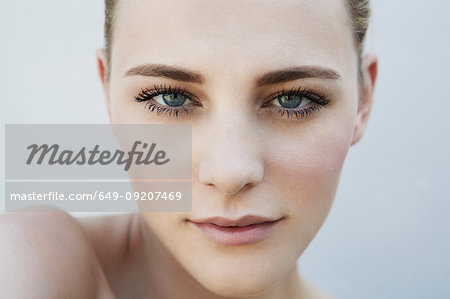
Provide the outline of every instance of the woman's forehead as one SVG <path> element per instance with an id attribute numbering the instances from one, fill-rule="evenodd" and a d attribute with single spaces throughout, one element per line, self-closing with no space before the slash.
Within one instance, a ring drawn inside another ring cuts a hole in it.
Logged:
<path id="1" fill-rule="evenodd" d="M 230 1 L 173 0 L 128 0 L 119 2 L 116 13 L 113 37 L 113 60 L 118 58 L 123 68 L 142 63 L 149 62 L 177 65 L 199 69 L 199 65 L 210 69 L 223 63 L 230 67 L 235 63 L 237 68 L 247 69 L 263 65 L 267 68 L 289 66 L 293 64 L 318 64 L 333 68 L 342 68 L 355 54 L 351 27 L 347 19 L 343 0 L 303 0 L 289 1 L 250 0 Z"/>

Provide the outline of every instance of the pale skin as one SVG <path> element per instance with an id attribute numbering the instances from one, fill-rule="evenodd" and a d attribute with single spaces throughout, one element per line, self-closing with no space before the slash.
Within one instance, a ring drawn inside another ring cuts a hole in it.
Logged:
<path id="1" fill-rule="evenodd" d="M 362 62 L 363 80 L 358 82 L 358 56 L 343 0 L 239 1 L 130 0 L 119 2 L 115 23 L 111 62 L 108 66 L 104 49 L 97 50 L 98 67 L 111 123 L 190 123 L 193 131 L 192 213 L 145 213 L 77 219 L 56 210 L 53 218 L 40 214 L 4 215 L 0 218 L 0 241 L 8 246 L 1 246 L 0 286 L 12 296 L 26 295 L 21 282 L 10 277 L 25 277 L 34 298 L 56 298 L 62 294 L 70 298 L 286 298 L 330 298 L 299 274 L 295 263 L 317 233 L 328 215 L 336 192 L 343 164 L 349 149 L 362 138 L 371 109 L 377 72 L 376 55 L 365 55 Z M 252 244 L 236 246 L 218 244 L 204 236 L 189 221 L 205 217 L 220 216 L 236 218 L 247 213 L 282 219 L 268 238 Z M 144 89 L 153 89 L 155 85 L 177 87 L 187 91 L 196 105 L 186 101 L 190 113 L 156 114 L 134 99 Z M 288 117 L 277 110 L 282 108 L 272 95 L 291 90 L 309 91 L 301 96 L 302 101 L 297 110 L 315 107 L 315 95 L 329 101 L 305 118 Z M 174 77 L 174 67 L 194 77 Z M 277 80 L 267 74 L 282 71 Z M 23 254 L 28 245 L 36 254 Z M 71 285 L 55 282 L 64 279 L 72 281 Z M 110 80 L 104 79 L 109 70 Z M 167 72 L 154 72 L 159 68 Z"/>

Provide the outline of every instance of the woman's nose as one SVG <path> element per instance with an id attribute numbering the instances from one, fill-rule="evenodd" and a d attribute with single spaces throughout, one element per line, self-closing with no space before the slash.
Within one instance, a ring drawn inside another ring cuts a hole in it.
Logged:
<path id="1" fill-rule="evenodd" d="M 201 151 L 202 155 L 199 160 L 198 170 L 199 180 L 203 184 L 215 187 L 226 195 L 233 195 L 237 193 L 246 186 L 254 186 L 261 182 L 264 176 L 264 166 L 258 144 L 258 132 L 248 120 L 235 118 L 231 119 L 216 119 L 213 125 L 210 125 L 205 133 L 200 142 L 202 147 Z"/>

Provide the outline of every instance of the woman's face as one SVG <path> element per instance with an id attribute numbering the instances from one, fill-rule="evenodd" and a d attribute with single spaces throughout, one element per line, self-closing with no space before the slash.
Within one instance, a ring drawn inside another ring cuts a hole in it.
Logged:
<path id="1" fill-rule="evenodd" d="M 110 116 L 113 123 L 188 123 L 192 125 L 193 158 L 192 171 L 192 213 L 149 213 L 144 216 L 150 227 L 187 272 L 208 289 L 222 295 L 240 295 L 260 292 L 269 288 L 289 272 L 324 222 L 334 198 L 343 164 L 349 148 L 354 141 L 358 114 L 358 64 L 352 33 L 343 0 L 245 1 L 128 0 L 119 2 L 115 21 L 110 83 L 106 85 Z M 269 230 L 246 233 L 240 240 L 213 229 L 212 236 L 193 223 L 212 216 L 235 220 L 247 215 L 258 215 L 274 221 Z M 167 93 L 144 102 L 136 102 L 135 97 L 145 99 L 145 92 L 152 95 L 156 85 L 158 92 Z"/>

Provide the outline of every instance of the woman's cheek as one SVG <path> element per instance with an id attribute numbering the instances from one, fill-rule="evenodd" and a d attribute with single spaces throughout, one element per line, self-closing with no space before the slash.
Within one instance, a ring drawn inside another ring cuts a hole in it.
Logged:
<path id="1" fill-rule="evenodd" d="M 352 131 L 351 121 L 344 122 L 329 124 L 325 122 L 319 126 L 299 126 L 297 132 L 293 134 L 273 136 L 267 145 L 270 150 L 268 154 L 271 158 L 267 160 L 266 170 L 268 177 L 283 196 L 293 218 L 298 217 L 299 221 L 308 222 L 317 229 L 326 218 L 336 192 L 342 168 L 351 143 Z"/>

